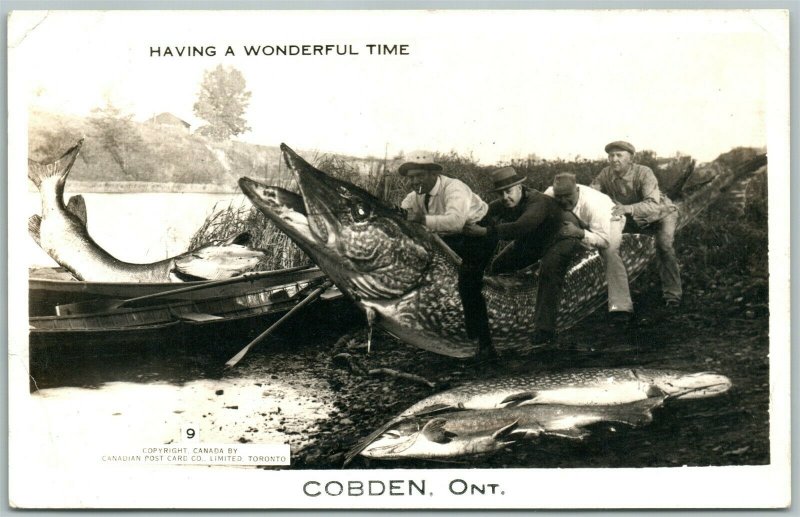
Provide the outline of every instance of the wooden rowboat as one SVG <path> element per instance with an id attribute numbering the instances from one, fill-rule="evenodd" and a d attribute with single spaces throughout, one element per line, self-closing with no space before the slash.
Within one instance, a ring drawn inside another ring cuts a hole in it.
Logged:
<path id="1" fill-rule="evenodd" d="M 87 282 L 76 280 L 69 272 L 62 268 L 43 268 L 29 270 L 29 316 L 56 316 L 56 306 L 96 300 L 127 299 L 167 292 L 186 287 L 197 287 L 196 290 L 166 296 L 158 299 L 159 305 L 168 302 L 228 297 L 259 290 L 268 290 L 285 285 L 291 285 L 323 278 L 324 274 L 316 266 L 302 266 L 266 273 L 258 280 L 220 285 L 211 285 L 207 288 L 200 288 L 205 284 L 212 284 L 208 281 L 192 281 L 177 283 L 164 282 L 158 283 Z"/>
<path id="2" fill-rule="evenodd" d="M 146 341 L 166 336 L 175 339 L 181 332 L 196 330 L 220 334 L 230 330 L 240 330 L 250 328 L 263 329 L 272 320 L 291 309 L 325 281 L 325 276 L 316 266 L 279 271 L 256 280 L 209 287 L 157 298 L 143 306 L 123 307 L 87 314 L 55 315 L 54 304 L 89 300 L 126 298 L 176 290 L 176 284 L 113 284 L 47 279 L 40 276 L 30 279 L 31 304 L 41 315 L 30 315 L 29 320 L 30 346 L 61 345 L 79 343 L 121 343 Z M 321 298 L 324 302 L 344 298 L 338 290 L 327 291 Z M 196 283 L 199 287 L 204 282 L 185 282 L 177 287 L 186 287 Z"/>

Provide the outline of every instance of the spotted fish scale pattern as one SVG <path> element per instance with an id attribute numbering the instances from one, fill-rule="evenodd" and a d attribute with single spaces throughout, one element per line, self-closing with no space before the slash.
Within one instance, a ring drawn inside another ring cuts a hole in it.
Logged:
<path id="1" fill-rule="evenodd" d="M 608 386 L 618 390 L 630 390 L 631 393 L 640 392 L 644 394 L 650 386 L 647 380 L 660 372 L 637 371 L 629 368 L 590 368 L 578 370 L 567 370 L 556 372 L 549 372 L 528 376 L 502 377 L 469 383 L 433 395 L 416 403 L 403 412 L 400 416 L 405 417 L 418 414 L 439 405 L 469 409 L 489 409 L 503 407 L 502 401 L 506 398 L 526 392 L 533 393 L 541 393 L 553 390 L 576 389 L 588 389 L 595 390 L 599 387 Z M 636 395 L 630 395 L 634 400 Z"/>
<path id="2" fill-rule="evenodd" d="M 473 357 L 478 343 L 467 338 L 464 314 L 458 288 L 458 263 L 442 243 L 421 225 L 407 222 L 404 216 L 367 192 L 345 181 L 336 179 L 314 168 L 286 146 L 282 146 L 287 163 L 293 171 L 301 189 L 308 213 L 320 214 L 318 220 L 310 218 L 309 223 L 318 239 L 310 244 L 302 233 L 286 230 L 339 287 L 372 315 L 379 326 L 405 343 L 440 354 L 460 358 Z M 534 328 L 538 276 L 530 271 L 506 276 L 486 276 L 483 289 L 494 343 L 500 351 L 529 347 Z M 557 320 L 559 330 L 567 329 L 604 304 L 607 297 L 604 262 L 596 251 L 587 251 L 575 258 L 566 275 Z M 679 228 L 685 225 L 739 178 L 763 165 L 752 160 L 735 169 L 716 163 L 710 165 L 713 178 L 676 204 L 680 212 Z M 631 282 L 641 274 L 655 255 L 654 238 L 648 235 L 626 234 L 622 239 L 620 252 Z M 264 213 L 273 220 L 277 219 L 268 206 Z M 245 192 L 252 199 L 257 194 Z"/>
<path id="3" fill-rule="evenodd" d="M 476 346 L 466 335 L 463 312 L 456 286 L 457 268 L 444 254 L 435 250 L 437 256 L 416 293 L 407 303 L 404 311 L 418 315 L 416 323 L 422 339 L 400 337 L 405 341 L 427 350 L 449 356 L 465 358 L 474 354 Z M 538 283 L 538 274 L 526 271 L 518 274 L 485 278 L 483 293 L 486 300 L 494 344 L 500 351 L 522 349 L 530 346 L 530 338 L 534 331 L 534 316 Z M 587 250 L 574 259 L 565 278 L 564 286 L 556 323 L 561 331 L 569 328 L 605 304 L 607 299 L 607 288 L 604 263 L 598 252 Z M 732 171 L 716 163 L 709 164 L 715 175 L 714 180 L 677 203 L 680 215 L 678 229 L 685 226 L 743 174 L 759 168 L 766 157 L 760 157 Z M 631 283 L 643 272 L 656 254 L 654 237 L 643 234 L 624 234 L 621 244 L 620 252 Z"/>

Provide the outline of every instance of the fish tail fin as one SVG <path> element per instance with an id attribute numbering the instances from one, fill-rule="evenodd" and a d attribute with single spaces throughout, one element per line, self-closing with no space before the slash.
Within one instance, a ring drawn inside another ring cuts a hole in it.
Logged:
<path id="1" fill-rule="evenodd" d="M 680 202 L 680 218 L 678 224 L 680 229 L 707 207 L 715 202 L 725 192 L 741 181 L 745 180 L 762 167 L 767 165 L 767 154 L 758 154 L 752 149 L 740 149 L 739 151 L 735 150 L 720 156 L 708 166 L 706 172 L 714 173 L 712 177 L 700 183 L 693 185 L 691 193 L 685 194 Z"/>
<path id="2" fill-rule="evenodd" d="M 37 244 L 41 246 L 40 239 L 40 235 L 41 217 L 38 215 L 32 215 L 28 220 L 28 231 L 31 236 Z"/>
<path id="3" fill-rule="evenodd" d="M 49 163 L 41 163 L 28 159 L 28 177 L 38 189 L 44 179 L 50 177 L 59 177 L 63 182 L 73 166 L 84 140 L 82 138 L 78 143 L 67 151 L 59 158 L 53 162 Z"/>
<path id="4" fill-rule="evenodd" d="M 344 468 L 371 443 L 394 424 L 403 420 L 403 418 L 395 417 L 374 431 L 362 440 L 345 454 L 345 459 L 342 466 Z"/>

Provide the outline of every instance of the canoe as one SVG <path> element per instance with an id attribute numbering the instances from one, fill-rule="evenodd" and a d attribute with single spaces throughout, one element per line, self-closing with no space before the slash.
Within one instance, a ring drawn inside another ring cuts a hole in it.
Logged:
<path id="1" fill-rule="evenodd" d="M 55 306 L 96 300 L 127 299 L 170 291 L 185 287 L 200 286 L 208 281 L 169 282 L 153 283 L 91 282 L 78 281 L 64 268 L 39 268 L 29 270 L 29 316 L 57 316 Z M 200 300 L 233 296 L 257 290 L 268 290 L 278 286 L 314 280 L 325 277 L 317 266 L 300 266 L 271 272 L 266 276 L 257 280 L 199 289 L 160 298 L 157 303 L 190 300 Z"/>
<path id="2" fill-rule="evenodd" d="M 56 316 L 51 306 L 48 315 L 29 316 L 29 334 L 31 347 L 58 345 L 144 342 L 166 337 L 173 341 L 185 333 L 197 331 L 207 334 L 211 331 L 217 335 L 254 328 L 263 330 L 269 323 L 292 308 L 305 298 L 307 294 L 325 281 L 325 276 L 316 267 L 281 271 L 260 280 L 207 288 L 158 299 L 145 306 L 121 307 L 97 313 Z M 36 278 L 31 280 L 32 292 L 35 285 L 38 300 L 64 299 L 68 304 L 80 299 L 123 298 L 175 289 L 177 284 L 117 284 L 118 290 L 111 289 L 112 284 L 105 284 Z M 344 298 L 334 287 L 320 298 L 325 303 Z"/>

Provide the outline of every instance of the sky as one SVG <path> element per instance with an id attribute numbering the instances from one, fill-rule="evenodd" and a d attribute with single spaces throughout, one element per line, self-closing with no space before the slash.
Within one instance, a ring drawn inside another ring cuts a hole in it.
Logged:
<path id="1" fill-rule="evenodd" d="M 241 70 L 253 95 L 245 116 L 252 130 L 238 139 L 272 147 L 284 142 L 292 147 L 361 156 L 390 156 L 419 149 L 470 154 L 485 165 L 533 154 L 543 158 L 601 158 L 606 142 L 622 139 L 666 157 L 681 152 L 705 162 L 736 146 L 767 146 L 769 91 L 788 44 L 773 30 L 785 23 L 782 17 L 753 12 L 533 11 L 294 11 L 244 12 L 14 12 L 9 24 L 11 103 L 84 116 L 108 99 L 140 121 L 165 110 L 199 126 L 192 109 L 204 71 L 221 64 Z M 351 45 L 356 56 L 245 56 L 244 46 Z M 150 50 L 186 47 L 216 47 L 216 56 L 155 57 Z M 407 55 L 369 55 L 367 44 L 407 45 Z M 223 55 L 230 45 L 235 55 Z"/>

